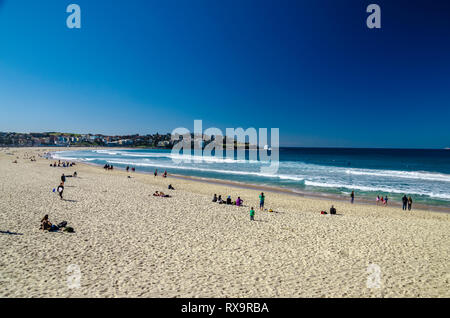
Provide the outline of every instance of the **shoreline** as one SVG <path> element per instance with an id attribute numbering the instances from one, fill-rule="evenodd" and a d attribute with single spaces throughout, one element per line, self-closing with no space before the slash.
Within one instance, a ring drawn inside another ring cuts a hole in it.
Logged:
<path id="1" fill-rule="evenodd" d="M 301 190 L 296 190 L 288 188 L 266 185 L 261 185 L 236 181 L 212 178 L 204 177 L 190 176 L 173 173 L 168 173 L 170 176 L 181 179 L 197 182 L 201 182 L 226 186 L 230 186 L 243 189 L 262 190 L 268 192 L 287 194 L 293 196 L 320 199 L 330 201 L 349 202 L 350 200 L 346 196 L 342 195 L 323 192 L 317 192 Z M 450 214 L 450 207 L 430 204 L 418 203 L 414 203 L 413 209 Z M 375 202 L 366 198 L 356 198 L 354 204 L 372 205 L 377 206 Z M 76 162 L 79 164 L 98 167 L 102 168 L 102 165 L 83 161 L 75 159 L 67 160 L 68 161 Z M 389 207 L 395 207 L 401 209 L 402 204 L 391 199 L 389 203 Z M 97 147 L 92 147 L 94 148 L 80 149 L 78 150 L 108 150 L 111 148 Z M 133 172 L 148 175 L 152 175 L 152 171 L 139 171 Z M 134 148 L 115 148 L 118 150 L 123 150 L 132 149 Z M 123 171 L 126 169 L 118 168 L 114 168 Z M 380 204 L 379 207 L 385 207 L 384 205 Z"/>

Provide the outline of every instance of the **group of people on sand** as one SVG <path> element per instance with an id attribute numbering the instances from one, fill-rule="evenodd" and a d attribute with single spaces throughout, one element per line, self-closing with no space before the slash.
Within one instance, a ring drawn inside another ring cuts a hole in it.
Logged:
<path id="1" fill-rule="evenodd" d="M 65 161 L 61 163 L 60 159 L 57 164 L 55 161 L 53 164 L 50 164 L 50 167 L 72 167 L 76 165 L 76 163 L 75 162 L 71 162 Z"/>
<path id="2" fill-rule="evenodd" d="M 335 207 L 333 206 L 335 205 L 332 205 L 329 212 L 330 215 L 336 215 L 337 213 L 337 211 Z M 321 211 L 321 214 L 329 214 L 325 211 Z"/>
<path id="3" fill-rule="evenodd" d="M 403 210 L 407 210 L 407 208 L 410 212 L 412 208 L 412 206 L 413 201 L 410 195 L 409 198 L 405 195 L 404 195 L 402 199 L 402 204 L 403 202 L 402 208 Z"/>
<path id="4" fill-rule="evenodd" d="M 243 202 L 243 201 L 239 196 L 234 202 L 231 198 L 231 196 L 228 196 L 226 200 L 223 200 L 221 195 L 217 196 L 217 194 L 214 194 L 212 201 L 212 202 L 216 202 L 220 204 L 234 205 L 238 206 L 242 206 Z"/>
<path id="5" fill-rule="evenodd" d="M 212 201 L 213 202 L 221 204 L 232 205 L 239 206 L 237 207 L 243 206 L 243 200 L 242 200 L 239 195 L 235 201 L 231 200 L 231 196 L 228 196 L 226 200 L 223 200 L 221 195 L 217 196 L 217 194 L 214 194 Z M 259 195 L 260 207 L 260 211 L 264 210 L 265 198 L 265 196 L 263 192 Z M 253 221 L 255 220 L 255 212 L 254 207 L 251 207 L 250 212 L 250 220 Z M 271 210 L 270 208 L 269 212 L 273 212 L 272 208 Z"/>
<path id="6" fill-rule="evenodd" d="M 412 205 L 413 201 L 411 196 L 407 197 L 405 194 L 402 198 L 402 209 L 405 210 L 409 210 L 409 212 L 412 208 Z M 376 202 L 377 207 L 378 205 L 387 206 L 388 204 L 389 199 L 387 195 L 383 196 L 377 195 Z M 354 203 L 355 194 L 353 190 L 350 196 L 351 196 L 351 203 Z"/>
<path id="7" fill-rule="evenodd" d="M 107 170 L 113 170 L 114 169 L 113 165 L 105 164 L 104 169 Z"/>
<path id="8" fill-rule="evenodd" d="M 156 168 L 154 172 L 154 177 L 157 177 L 158 175 L 158 171 Z M 164 171 L 164 173 L 162 175 L 163 178 L 167 178 L 167 171 Z"/>
<path id="9" fill-rule="evenodd" d="M 136 168 L 135 170 L 135 167 L 131 167 L 131 171 L 134 172 L 135 172 Z M 127 173 L 128 171 L 129 173 L 130 168 L 128 165 L 126 168 Z"/>
<path id="10" fill-rule="evenodd" d="M 379 205 L 380 205 L 380 203 L 385 206 L 387 206 L 388 202 L 389 199 L 387 195 L 383 197 L 382 195 L 380 199 L 380 196 L 378 195 L 376 199 L 376 204 Z"/>

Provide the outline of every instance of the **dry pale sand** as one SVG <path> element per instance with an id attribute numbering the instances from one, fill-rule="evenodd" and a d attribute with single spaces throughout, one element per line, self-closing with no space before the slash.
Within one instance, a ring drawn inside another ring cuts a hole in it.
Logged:
<path id="1" fill-rule="evenodd" d="M 46 149 L 0 149 L 0 271 L 0 297 L 7 297 L 450 297 L 450 223 L 449 214 L 415 210 L 405 213 L 401 209 L 335 202 L 340 216 L 319 215 L 320 210 L 329 209 L 332 202 L 328 200 L 304 198 L 278 193 L 266 193 L 266 205 L 279 213 L 256 212 L 256 222 L 250 222 L 248 207 L 223 206 L 211 202 L 212 193 L 242 197 L 246 206 L 258 206 L 258 191 L 232 187 L 135 173 L 130 180 L 124 171 L 107 172 L 97 167 L 78 165 L 74 168 L 51 168 L 45 158 L 34 162 L 24 159 L 32 154 L 42 154 Z M 39 230 L 40 220 L 46 213 L 55 224 L 66 219 L 77 233 L 47 233 Z M 70 174 L 76 170 L 80 178 L 68 178 L 65 191 L 66 201 L 61 201 L 52 189 L 56 187 L 62 173 Z M 74 274 L 66 270 L 71 264 L 78 265 L 81 272 L 80 288 L 69 288 L 67 280 Z M 376 264 L 380 270 L 380 288 L 367 288 L 376 273 L 368 271 L 369 264 Z M 173 198 L 158 198 L 150 195 L 157 189 L 168 193 L 167 184 L 172 183 L 177 190 L 171 192 Z M 6 230 L 17 234 L 4 234 Z M 12 163 L 18 157 L 18 164 Z"/>

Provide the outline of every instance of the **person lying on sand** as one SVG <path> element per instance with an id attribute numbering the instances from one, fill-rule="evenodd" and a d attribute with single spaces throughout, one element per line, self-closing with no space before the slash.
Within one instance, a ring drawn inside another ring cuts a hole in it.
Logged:
<path id="1" fill-rule="evenodd" d="M 153 196 L 158 197 L 172 197 L 169 195 L 164 194 L 166 193 L 156 191 L 153 195 Z"/>
<path id="2" fill-rule="evenodd" d="M 46 230 L 52 232 L 56 232 L 62 229 L 67 232 L 73 233 L 74 231 L 72 227 L 67 227 L 67 222 L 65 221 L 62 222 L 57 225 L 57 226 L 52 224 L 49 220 L 48 215 L 45 215 L 43 219 L 41 221 L 41 225 L 40 229 L 42 230 Z"/>

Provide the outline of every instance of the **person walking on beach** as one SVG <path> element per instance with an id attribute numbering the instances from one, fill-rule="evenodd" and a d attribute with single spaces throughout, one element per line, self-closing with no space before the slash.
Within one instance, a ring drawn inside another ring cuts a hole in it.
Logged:
<path id="1" fill-rule="evenodd" d="M 350 196 L 351 196 L 351 202 L 353 205 L 354 201 L 355 194 L 353 190 Z"/>
<path id="2" fill-rule="evenodd" d="M 157 168 L 154 173 L 154 177 L 157 177 Z"/>
<path id="3" fill-rule="evenodd" d="M 65 183 L 61 182 L 57 189 L 57 191 L 59 195 L 61 200 L 63 199 L 64 184 Z"/>
<path id="4" fill-rule="evenodd" d="M 254 221 L 255 212 L 253 207 L 251 207 L 250 214 L 250 220 L 253 221 Z"/>
<path id="5" fill-rule="evenodd" d="M 263 192 L 262 191 L 259 197 L 260 201 L 260 210 L 263 210 L 264 208 L 264 206 L 265 196 Z"/>
<path id="6" fill-rule="evenodd" d="M 408 199 L 408 210 L 411 211 L 412 207 L 413 199 L 412 201 L 411 195 Z"/>
<path id="7" fill-rule="evenodd" d="M 384 205 L 387 206 L 388 202 L 388 197 L 386 194 Z"/>
<path id="8" fill-rule="evenodd" d="M 379 194 L 376 199 L 376 203 L 378 207 L 380 199 L 380 198 Z"/>
<path id="9" fill-rule="evenodd" d="M 66 179 L 66 178 L 64 174 L 64 172 L 61 177 L 61 181 L 64 186 Z"/>
<path id="10" fill-rule="evenodd" d="M 402 209 L 405 210 L 407 209 L 408 199 L 406 195 L 404 195 L 404 197 L 402 199 L 403 204 Z"/>
<path id="11" fill-rule="evenodd" d="M 126 172 L 129 172 L 129 168 L 131 167 L 127 166 L 126 168 Z"/>

